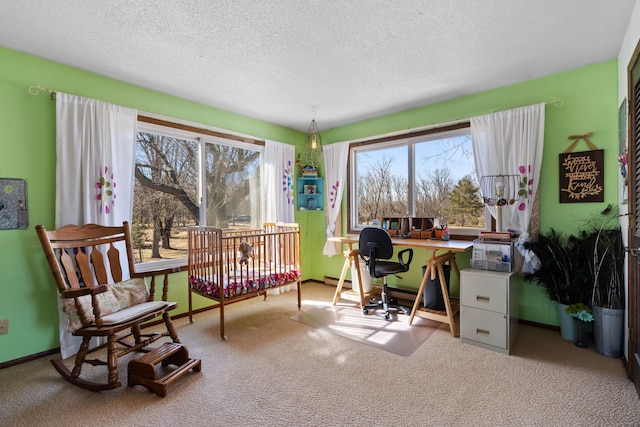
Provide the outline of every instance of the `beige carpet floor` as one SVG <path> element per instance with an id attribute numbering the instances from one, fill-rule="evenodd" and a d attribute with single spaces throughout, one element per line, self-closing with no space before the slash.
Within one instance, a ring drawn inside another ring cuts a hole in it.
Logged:
<path id="1" fill-rule="evenodd" d="M 290 319 L 298 313 L 295 292 L 269 296 L 266 301 L 256 298 L 231 305 L 226 310 L 226 341 L 220 340 L 218 311 L 197 314 L 193 325 L 183 318 L 175 322 L 181 339 L 189 348 L 190 356 L 202 358 L 202 372 L 189 374 L 170 386 L 167 397 L 161 399 L 141 386 L 119 388 L 108 392 L 94 393 L 80 389 L 64 381 L 45 358 L 0 370 L 0 426 L 419 426 L 640 426 L 640 402 L 620 360 L 603 357 L 590 348 L 582 349 L 562 339 L 559 332 L 523 325 L 513 355 L 504 355 L 462 343 L 440 327 L 409 356 L 400 356 Z M 331 301 L 335 287 L 306 282 L 303 286 L 303 310 Z M 119 373 L 126 385 L 126 360 L 122 358 Z"/>
<path id="2" fill-rule="evenodd" d="M 302 311 L 292 316 L 292 320 L 298 321 L 330 333 L 340 336 L 386 351 L 403 356 L 409 356 L 443 324 L 421 318 L 415 317 L 411 325 L 407 324 L 409 317 L 394 311 L 391 315 L 391 321 L 384 320 L 384 311 L 378 310 L 367 315 L 362 314 L 360 308 L 352 304 L 340 302 L 334 306 L 329 303 L 318 302 L 317 306 L 306 308 Z"/>

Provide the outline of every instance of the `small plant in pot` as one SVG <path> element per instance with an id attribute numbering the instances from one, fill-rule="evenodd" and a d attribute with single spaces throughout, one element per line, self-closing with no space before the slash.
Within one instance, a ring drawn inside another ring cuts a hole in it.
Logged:
<path id="1" fill-rule="evenodd" d="M 594 318 L 590 307 L 581 303 L 575 303 L 568 306 L 565 310 L 566 313 L 570 315 L 573 319 L 575 338 L 575 345 L 584 348 L 588 347 L 588 343 L 590 331 L 590 325 Z"/>

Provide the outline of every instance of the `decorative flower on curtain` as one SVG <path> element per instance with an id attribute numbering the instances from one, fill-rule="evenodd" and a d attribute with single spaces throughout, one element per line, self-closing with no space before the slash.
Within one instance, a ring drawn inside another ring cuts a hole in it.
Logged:
<path id="1" fill-rule="evenodd" d="M 294 204 L 294 196 L 293 198 L 294 191 L 293 168 L 292 161 L 287 161 L 287 165 L 284 170 L 283 179 L 283 190 L 288 204 Z"/>
<path id="2" fill-rule="evenodd" d="M 519 188 L 518 195 L 521 199 L 528 199 L 528 196 L 532 195 L 533 182 L 534 182 L 532 178 L 528 178 L 527 174 L 531 174 L 531 165 L 525 166 L 520 164 L 519 171 L 523 176 L 519 184 Z M 518 210 L 522 211 L 526 209 L 527 200 L 522 200 L 518 206 Z"/>
<path id="3" fill-rule="evenodd" d="M 96 199 L 99 203 L 99 211 L 102 212 L 103 206 L 105 214 L 109 214 L 111 212 L 111 208 L 115 203 L 116 195 L 114 191 L 116 185 L 113 172 L 109 175 L 109 170 L 108 166 L 104 166 L 104 172 L 100 171 L 100 176 L 98 182 L 95 183 L 95 187 L 97 191 Z"/>
<path id="4" fill-rule="evenodd" d="M 336 183 L 332 185 L 329 196 L 329 198 L 331 205 L 331 209 L 335 208 L 336 197 L 338 193 L 338 189 L 340 185 L 340 181 L 336 181 Z"/>

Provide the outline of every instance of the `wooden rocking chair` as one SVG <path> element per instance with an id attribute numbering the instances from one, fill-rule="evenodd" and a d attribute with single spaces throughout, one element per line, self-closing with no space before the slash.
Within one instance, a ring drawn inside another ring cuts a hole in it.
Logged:
<path id="1" fill-rule="evenodd" d="M 129 385 L 142 384 L 163 397 L 166 393 L 166 385 L 178 378 L 191 369 L 200 372 L 201 360 L 189 358 L 186 348 L 182 346 L 168 312 L 177 307 L 177 302 L 167 302 L 168 274 L 176 271 L 171 269 L 159 270 L 136 274 L 129 226 L 125 221 L 122 226 L 103 226 L 92 224 L 82 226 L 68 225 L 49 232 L 41 225 L 36 226 L 36 231 L 57 285 L 66 312 L 69 318 L 69 331 L 83 339 L 72 370 L 68 370 L 61 359 L 54 359 L 50 362 L 65 379 L 75 385 L 93 391 L 110 390 L 121 386 L 118 377 L 118 359 L 134 350 L 146 353 L 136 364 L 129 363 Z M 97 367 L 107 365 L 108 375 L 106 382 L 96 382 L 81 378 L 81 373 L 84 362 Z M 106 337 L 107 359 L 87 359 L 87 354 L 98 349 L 89 350 L 90 340 L 94 337 Z M 161 315 L 167 331 L 142 335 L 140 325 Z M 156 371 L 153 364 L 161 362 L 164 367 L 172 363 L 178 367 L 164 378 L 155 379 Z M 155 287 L 155 276 L 163 276 L 164 280 L 161 301 L 154 301 Z M 131 279 L 124 280 L 120 256 L 122 250 L 126 251 Z M 168 337 L 173 341 L 155 349 L 146 346 L 164 337 Z M 152 277 L 148 289 L 144 277 Z M 145 379 L 140 372 L 151 372 L 146 375 L 154 378 Z M 132 365 L 138 367 L 131 372 Z"/>

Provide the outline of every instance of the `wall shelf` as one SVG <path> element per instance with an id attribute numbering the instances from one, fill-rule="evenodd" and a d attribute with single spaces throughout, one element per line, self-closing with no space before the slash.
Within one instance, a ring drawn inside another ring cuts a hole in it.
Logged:
<path id="1" fill-rule="evenodd" d="M 297 208 L 301 211 L 324 211 L 324 178 L 312 178 L 306 177 L 297 179 Z"/>

